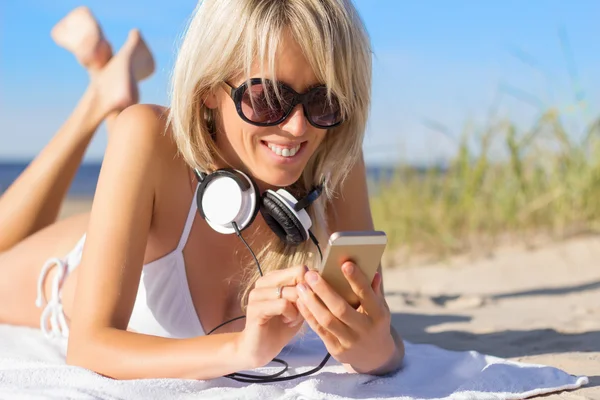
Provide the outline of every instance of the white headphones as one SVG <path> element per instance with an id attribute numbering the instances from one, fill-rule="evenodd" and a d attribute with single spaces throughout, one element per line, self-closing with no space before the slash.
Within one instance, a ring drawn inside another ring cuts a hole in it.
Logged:
<path id="1" fill-rule="evenodd" d="M 290 245 L 298 245 L 309 239 L 312 222 L 306 210 L 320 195 L 322 191 L 322 185 L 316 186 L 304 197 L 298 201 L 294 196 L 284 189 L 280 189 L 276 191 L 268 190 L 261 195 L 255 182 L 242 171 L 227 168 L 217 170 L 209 174 L 194 170 L 200 184 L 197 189 L 196 198 L 199 213 L 215 231 L 225 234 L 236 233 L 236 227 L 240 232 L 250 225 L 260 211 L 267 224 L 280 239 Z"/>

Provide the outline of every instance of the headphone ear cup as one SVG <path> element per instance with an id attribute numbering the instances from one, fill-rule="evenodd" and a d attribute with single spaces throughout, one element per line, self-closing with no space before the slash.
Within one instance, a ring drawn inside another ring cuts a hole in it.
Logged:
<path id="1" fill-rule="evenodd" d="M 252 223 L 258 212 L 257 202 L 260 198 L 257 187 L 251 179 L 240 171 L 229 169 L 220 169 L 202 178 L 196 193 L 196 199 L 198 212 L 215 231 L 225 234 L 234 234 L 233 221 L 237 224 L 239 231 L 243 230 Z"/>
<path id="2" fill-rule="evenodd" d="M 266 191 L 262 196 L 261 207 L 260 211 L 266 223 L 281 240 L 290 245 L 298 245 L 307 240 L 308 238 L 306 230 L 299 219 L 294 214 L 277 196 L 276 194 L 270 191 Z"/>

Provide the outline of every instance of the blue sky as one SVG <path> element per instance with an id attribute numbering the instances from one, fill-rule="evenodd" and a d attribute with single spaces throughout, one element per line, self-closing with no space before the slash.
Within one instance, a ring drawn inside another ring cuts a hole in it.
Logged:
<path id="1" fill-rule="evenodd" d="M 493 104 L 497 105 L 497 116 L 508 116 L 526 128 L 545 107 L 556 106 L 565 112 L 576 136 L 586 121 L 598 114 L 600 81 L 600 2 L 595 0 L 357 0 L 356 5 L 367 26 L 375 52 L 372 109 L 363 149 L 369 162 L 377 163 L 401 160 L 418 163 L 443 160 L 454 154 L 461 129 L 468 123 L 483 124 Z M 15 159 L 25 160 L 33 158 L 65 120 L 87 84 L 87 76 L 71 55 L 53 43 L 49 34 L 51 27 L 77 5 L 88 5 L 101 23 L 106 35 L 116 50 L 122 45 L 130 28 L 138 27 L 153 51 L 157 64 L 157 72 L 140 86 L 142 102 L 166 104 L 169 72 L 174 58 L 174 45 L 195 5 L 193 0 L 160 1 L 156 0 L 20 0 L 0 2 L 0 160 Z M 88 151 L 86 161 L 100 160 L 106 141 L 105 129 L 101 128 Z M 577 96 L 585 99 L 585 107 L 573 107 Z M 435 124 L 447 127 L 444 132 L 431 127 Z"/>

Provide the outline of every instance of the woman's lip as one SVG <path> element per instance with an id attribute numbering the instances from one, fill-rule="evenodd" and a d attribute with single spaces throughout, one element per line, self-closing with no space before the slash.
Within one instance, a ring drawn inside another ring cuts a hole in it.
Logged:
<path id="1" fill-rule="evenodd" d="M 269 144 L 277 146 L 277 147 L 291 149 L 303 144 L 306 143 L 305 141 L 292 144 L 280 144 L 278 143 L 265 140 L 262 140 L 263 143 L 268 146 Z"/>
<path id="2" fill-rule="evenodd" d="M 260 141 L 266 152 L 267 152 L 271 155 L 271 159 L 272 159 L 279 163 L 293 163 L 300 159 L 300 157 L 303 153 L 305 149 L 307 141 L 300 143 L 300 147 L 293 157 L 286 157 L 278 155 L 271 150 L 268 146 L 268 142 L 264 141 Z"/>

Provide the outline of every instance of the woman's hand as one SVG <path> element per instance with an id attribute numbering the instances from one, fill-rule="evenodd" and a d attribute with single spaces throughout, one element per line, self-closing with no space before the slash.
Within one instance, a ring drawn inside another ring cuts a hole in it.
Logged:
<path id="1" fill-rule="evenodd" d="M 350 365 L 354 371 L 361 373 L 384 373 L 395 368 L 402 358 L 391 333 L 391 316 L 381 290 L 381 276 L 378 272 L 371 283 L 354 263 L 346 262 L 341 266 L 345 276 L 353 290 L 360 300 L 360 305 L 356 310 L 329 286 L 316 271 L 308 271 L 305 276 L 305 283 L 300 282 L 297 286 L 299 299 L 296 303 L 298 309 L 312 329 L 320 336 L 332 357 L 342 363 Z"/>
<path id="2" fill-rule="evenodd" d="M 273 271 L 258 279 L 249 295 L 245 327 L 239 339 L 239 350 L 243 357 L 247 357 L 251 368 L 263 366 L 270 362 L 294 336 L 302 326 L 303 319 L 295 304 L 298 298 L 296 285 L 304 281 L 304 275 L 307 271 L 307 267 L 295 267 L 282 270 Z M 281 292 L 277 291 L 280 286 L 282 288 Z"/>

